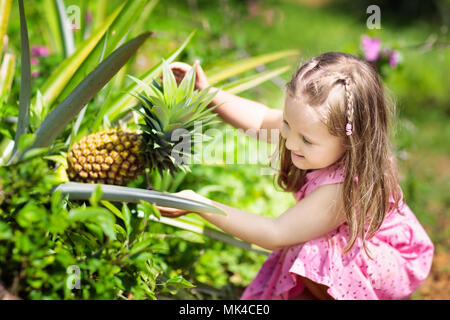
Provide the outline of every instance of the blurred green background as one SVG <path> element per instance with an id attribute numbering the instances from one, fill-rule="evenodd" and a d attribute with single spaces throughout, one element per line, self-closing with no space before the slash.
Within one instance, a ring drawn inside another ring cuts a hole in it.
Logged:
<path id="1" fill-rule="evenodd" d="M 370 1 L 286 0 L 282 1 L 194 0 L 180 1 L 167 0 L 157 2 L 144 27 L 155 32 L 140 50 L 129 73 L 139 76 L 140 71 L 158 63 L 169 52 L 177 48 L 195 28 L 198 32 L 177 60 L 191 64 L 199 58 L 204 69 L 209 69 L 227 62 L 284 49 L 299 49 L 301 56 L 291 59 L 292 70 L 240 95 L 279 109 L 283 107 L 284 86 L 301 62 L 327 51 L 341 51 L 361 56 L 361 35 L 367 35 L 380 39 L 383 46 L 398 50 L 402 56 L 399 65 L 394 68 L 384 65 L 380 72 L 396 100 L 398 119 L 394 140 L 399 167 L 401 184 L 407 203 L 423 225 L 436 246 L 436 255 L 431 274 L 412 299 L 449 299 L 450 197 L 450 95 L 449 0 L 419 1 Z M 179 239 L 168 239 L 170 250 L 165 259 L 171 268 L 198 286 L 190 296 L 198 299 L 215 298 L 237 298 L 256 273 L 266 257 L 204 237 L 204 243 L 185 242 Z M 280 191 L 274 184 L 272 175 L 261 174 L 268 163 L 253 165 L 246 164 L 225 166 L 214 162 L 195 164 L 176 190 L 191 189 L 212 199 L 243 210 L 270 216 L 276 216 L 295 203 L 292 195 Z M 27 10 L 30 45 L 52 46 L 40 14 L 43 1 L 27 1 L 25 5 Z M 50 51 L 50 55 L 42 58 L 32 69 L 40 73 L 33 78 L 33 87 L 38 88 L 60 60 L 58 53 Z M 12 48 L 20 48 L 18 10 L 14 6 L 8 31 Z M 368 29 L 366 22 L 370 14 L 366 13 L 367 6 L 377 4 L 381 11 L 381 29 Z M 239 153 L 241 144 L 257 143 L 239 133 L 235 152 Z M 155 223 L 153 232 L 175 232 L 175 228 Z M 18 99 L 18 76 L 9 99 Z M 105 9 L 109 14 L 121 1 L 110 1 Z M 94 2 L 83 1 L 91 11 L 100 10 Z M 81 2 L 66 0 L 66 6 Z M 228 125 L 222 124 L 218 128 L 231 129 Z M 277 66 L 277 61 L 269 66 Z"/>

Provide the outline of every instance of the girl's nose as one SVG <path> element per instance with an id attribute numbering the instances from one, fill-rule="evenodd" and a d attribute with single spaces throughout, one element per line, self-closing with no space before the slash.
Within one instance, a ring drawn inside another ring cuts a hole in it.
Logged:
<path id="1" fill-rule="evenodd" d="M 299 139 L 293 135 L 291 134 L 289 134 L 286 139 L 286 145 L 285 143 L 286 148 L 295 152 L 299 152 L 302 151 L 298 149 L 300 149 Z"/>

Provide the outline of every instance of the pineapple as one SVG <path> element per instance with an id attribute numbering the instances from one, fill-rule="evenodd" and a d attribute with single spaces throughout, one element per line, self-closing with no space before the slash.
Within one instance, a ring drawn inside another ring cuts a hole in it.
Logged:
<path id="1" fill-rule="evenodd" d="M 195 78 L 195 71 L 192 67 L 178 87 L 174 76 L 167 63 L 164 60 L 162 86 L 155 81 L 150 86 L 135 78 L 130 77 L 144 88 L 144 94 L 139 93 L 137 97 L 141 103 L 137 109 L 142 116 L 139 124 L 141 132 L 133 132 L 125 130 L 109 130 L 88 135 L 72 146 L 68 153 L 68 173 L 70 180 L 89 183 L 104 183 L 118 185 L 125 185 L 138 175 L 144 173 L 146 168 L 156 169 L 161 173 L 166 169 L 172 174 L 180 169 L 187 170 L 187 165 L 175 159 L 172 155 L 175 151 L 179 157 L 188 157 L 192 154 L 175 148 L 175 143 L 170 140 L 175 129 L 184 129 L 187 134 L 191 136 L 198 133 L 194 122 L 201 121 L 202 125 L 209 124 L 216 115 L 211 113 L 214 108 L 207 108 L 216 93 L 210 93 L 208 88 L 201 91 L 194 90 Z"/>
<path id="2" fill-rule="evenodd" d="M 142 136 L 136 133 L 119 130 L 109 130 L 94 134 L 83 138 L 77 143 L 74 144 L 68 154 L 69 166 L 68 174 L 70 179 L 78 182 L 105 183 L 117 185 L 123 185 L 143 172 L 144 167 L 144 163 L 141 151 Z"/>

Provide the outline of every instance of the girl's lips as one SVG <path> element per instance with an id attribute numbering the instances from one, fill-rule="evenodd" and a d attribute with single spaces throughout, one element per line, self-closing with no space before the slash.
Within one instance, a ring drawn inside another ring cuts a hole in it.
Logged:
<path id="1" fill-rule="evenodd" d="M 303 156 L 297 155 L 297 154 L 292 151 L 291 150 L 291 155 L 295 158 L 302 159 L 305 157 Z"/>

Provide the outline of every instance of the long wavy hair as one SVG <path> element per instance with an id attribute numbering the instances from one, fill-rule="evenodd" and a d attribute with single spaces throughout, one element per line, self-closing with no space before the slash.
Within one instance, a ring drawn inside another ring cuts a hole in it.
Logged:
<path id="1" fill-rule="evenodd" d="M 398 208 L 403 196 L 398 179 L 398 172 L 394 154 L 391 150 L 390 137 L 394 130 L 395 105 L 389 97 L 374 67 L 352 55 L 343 53 L 327 52 L 302 65 L 294 74 L 291 81 L 287 84 L 286 93 L 316 109 L 331 135 L 341 137 L 344 142 L 345 153 L 338 161 L 345 173 L 342 197 L 347 222 L 349 229 L 349 240 L 343 252 L 349 251 L 354 245 L 359 235 L 362 239 L 363 246 L 367 253 L 366 239 L 371 238 L 380 227 L 387 212 L 393 208 Z M 276 182 L 284 191 L 297 192 L 303 185 L 307 171 L 299 169 L 292 163 L 290 154 L 284 145 L 286 141 L 280 134 L 278 150 L 279 169 Z M 349 121 L 352 125 L 352 135 L 346 135 L 346 126 Z M 395 202 L 392 206 L 389 201 L 392 196 Z"/>

